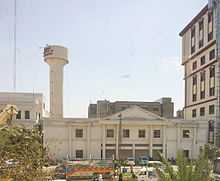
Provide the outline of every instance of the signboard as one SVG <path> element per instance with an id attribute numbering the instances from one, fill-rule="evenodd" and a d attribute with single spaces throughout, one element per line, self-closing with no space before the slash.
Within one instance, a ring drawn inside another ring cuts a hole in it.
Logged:
<path id="1" fill-rule="evenodd" d="M 53 51 L 52 47 L 48 47 L 44 48 L 44 57 L 48 56 L 53 55 L 54 49 Z"/>

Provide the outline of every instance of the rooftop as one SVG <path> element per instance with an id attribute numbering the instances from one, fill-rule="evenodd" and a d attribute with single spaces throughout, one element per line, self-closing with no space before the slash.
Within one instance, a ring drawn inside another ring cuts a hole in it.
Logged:
<path id="1" fill-rule="evenodd" d="M 196 23 L 208 10 L 208 3 L 193 19 L 189 22 L 179 34 L 181 37 Z"/>

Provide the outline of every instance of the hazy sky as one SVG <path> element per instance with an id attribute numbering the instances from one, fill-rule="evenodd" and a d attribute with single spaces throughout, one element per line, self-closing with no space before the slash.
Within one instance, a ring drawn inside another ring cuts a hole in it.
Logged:
<path id="1" fill-rule="evenodd" d="M 99 99 L 107 99 L 112 101 L 121 100 L 153 101 L 166 96 L 172 97 L 175 104 L 175 110 L 184 107 L 183 68 L 180 63 L 181 51 L 181 40 L 178 34 L 191 19 L 207 2 L 207 0 L 157 0 L 159 1 L 151 0 L 17 0 L 17 91 L 28 92 L 42 92 L 48 106 L 49 98 L 49 66 L 43 62 L 42 54 L 43 48 L 46 44 L 58 44 L 68 47 L 69 51 L 69 64 L 65 66 L 64 77 L 64 115 L 68 117 L 72 116 L 77 117 L 86 117 L 89 102 L 95 103 Z M 13 24 L 14 0 L 0 0 L 0 91 L 13 91 Z"/>

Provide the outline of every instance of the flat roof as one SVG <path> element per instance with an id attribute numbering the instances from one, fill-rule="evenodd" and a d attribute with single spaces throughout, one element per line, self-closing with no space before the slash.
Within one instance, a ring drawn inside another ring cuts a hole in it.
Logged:
<path id="1" fill-rule="evenodd" d="M 208 3 L 195 17 L 191 20 L 179 34 L 180 37 L 181 35 L 181 37 L 195 24 L 208 10 Z"/>

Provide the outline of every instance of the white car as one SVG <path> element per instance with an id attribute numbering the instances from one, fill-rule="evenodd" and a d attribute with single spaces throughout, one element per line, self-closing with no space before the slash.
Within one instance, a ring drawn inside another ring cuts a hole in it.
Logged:
<path id="1" fill-rule="evenodd" d="M 132 157 L 128 157 L 126 162 L 127 162 L 128 165 L 133 166 L 135 165 L 135 159 Z"/>

